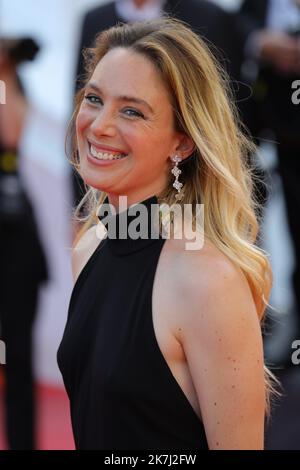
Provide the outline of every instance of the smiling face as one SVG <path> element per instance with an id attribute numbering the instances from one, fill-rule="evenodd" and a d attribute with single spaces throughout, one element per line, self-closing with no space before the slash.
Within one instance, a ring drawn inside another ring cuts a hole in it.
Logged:
<path id="1" fill-rule="evenodd" d="M 127 195 L 129 204 L 140 201 L 149 196 L 160 193 L 166 186 L 171 166 L 169 157 L 177 153 L 183 136 L 175 131 L 172 105 L 170 96 L 157 70 L 150 60 L 140 54 L 126 48 L 115 48 L 106 54 L 98 64 L 85 90 L 85 94 L 76 119 L 76 127 L 80 166 L 79 172 L 85 183 L 107 193 L 112 204 L 121 195 Z"/>

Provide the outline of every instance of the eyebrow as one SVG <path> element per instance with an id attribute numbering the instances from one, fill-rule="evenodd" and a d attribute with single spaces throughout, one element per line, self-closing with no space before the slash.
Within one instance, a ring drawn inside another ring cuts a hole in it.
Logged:
<path id="1" fill-rule="evenodd" d="M 134 97 L 126 95 L 122 95 L 114 97 L 119 101 L 132 102 L 146 106 L 150 111 L 150 112 L 154 114 L 153 108 L 144 100 L 137 97 Z M 101 90 L 95 83 L 91 82 L 85 86 L 85 90 L 90 88 L 94 90 L 100 94 L 104 94 Z"/>

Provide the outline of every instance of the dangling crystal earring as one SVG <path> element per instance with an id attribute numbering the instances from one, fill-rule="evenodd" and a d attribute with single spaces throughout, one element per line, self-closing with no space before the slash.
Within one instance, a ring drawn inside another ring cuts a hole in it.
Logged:
<path id="1" fill-rule="evenodd" d="M 183 197 L 183 193 L 181 193 L 181 189 L 183 185 L 182 183 L 178 181 L 179 176 L 182 172 L 178 167 L 179 162 L 183 161 L 182 160 L 182 158 L 177 155 L 174 156 L 170 158 L 175 164 L 172 169 L 171 172 L 175 177 L 175 182 L 174 180 L 173 186 L 178 192 L 175 196 L 176 199 L 179 200 Z"/>

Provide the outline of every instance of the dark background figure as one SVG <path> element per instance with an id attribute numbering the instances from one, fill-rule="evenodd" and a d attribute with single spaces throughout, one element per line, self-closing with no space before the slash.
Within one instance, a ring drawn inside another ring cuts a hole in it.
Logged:
<path id="1" fill-rule="evenodd" d="M 37 310 L 38 294 L 40 283 L 47 280 L 48 275 L 47 264 L 38 234 L 32 205 L 24 189 L 18 167 L 18 157 L 21 139 L 28 108 L 28 104 L 17 73 L 18 64 L 26 60 L 32 60 L 39 48 L 31 39 L 10 39 L 0 38 L 0 79 L 5 85 L 5 103 L 0 105 L 0 267 L 0 315 L 1 337 L 6 346 L 6 364 L 1 366 L 5 379 L 6 434 L 9 448 L 14 450 L 21 449 L 32 449 L 36 448 L 35 435 L 35 412 L 34 383 L 32 357 L 32 329 Z"/>
<path id="2" fill-rule="evenodd" d="M 83 23 L 80 42 L 78 63 L 76 77 L 76 91 L 82 86 L 84 79 L 84 64 L 82 52 L 84 48 L 92 46 L 95 36 L 100 32 L 120 22 L 130 22 L 141 19 L 154 19 L 165 12 L 189 24 L 195 32 L 207 41 L 215 54 L 232 78 L 233 90 L 237 89 L 235 82 L 239 79 L 242 56 L 242 46 L 239 40 L 234 16 L 227 12 L 217 5 L 206 0 L 155 0 L 119 0 L 97 7 L 86 13 Z M 79 176 L 74 174 L 75 205 L 79 203 L 85 192 L 84 186 Z"/>
<path id="3" fill-rule="evenodd" d="M 245 0 L 238 15 L 238 24 L 243 37 L 245 60 L 245 78 L 253 88 L 253 95 L 251 99 L 244 103 L 245 120 L 253 135 L 258 138 L 271 132 L 271 137 L 277 144 L 277 170 L 281 179 L 286 208 L 289 227 L 294 250 L 295 268 L 293 275 L 293 285 L 295 297 L 297 317 L 297 330 L 292 333 L 300 338 L 300 191 L 299 187 L 300 171 L 300 108 L 292 100 L 292 83 L 300 78 L 300 2 L 296 0 Z M 286 361 L 290 364 L 290 350 Z M 282 362 L 286 362 L 283 357 Z"/>

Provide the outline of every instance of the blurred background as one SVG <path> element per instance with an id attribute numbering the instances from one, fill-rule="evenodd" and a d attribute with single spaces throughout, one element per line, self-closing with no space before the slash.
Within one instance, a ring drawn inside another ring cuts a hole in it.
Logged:
<path id="1" fill-rule="evenodd" d="M 74 204 L 74 184 L 72 172 L 65 153 L 65 136 L 67 123 L 71 115 L 83 18 L 85 13 L 92 8 L 109 2 L 97 0 L 0 0 L 0 39 L 29 37 L 34 39 L 40 48 L 33 60 L 23 60 L 18 67 L 18 78 L 21 82 L 22 97 L 26 96 L 28 110 L 22 132 L 18 141 L 18 171 L 23 188 L 31 204 L 39 247 L 45 259 L 47 275 L 41 275 L 37 282 L 36 311 L 31 323 L 33 334 L 33 372 L 36 431 L 36 447 L 40 449 L 74 449 L 71 430 L 68 403 L 56 361 L 56 353 L 63 333 L 72 286 L 70 255 L 73 236 L 71 217 Z M 277 168 L 278 159 L 276 147 L 269 136 L 262 140 L 257 158 L 258 165 L 268 174 L 267 181 L 270 193 L 262 221 L 262 245 L 270 255 L 274 274 L 274 284 L 270 303 L 276 308 L 269 323 L 269 333 L 265 337 L 265 357 L 282 382 L 285 393 L 274 407 L 266 438 L 268 449 L 300 449 L 300 404 L 298 398 L 300 391 L 300 366 L 293 365 L 285 358 L 292 355 L 292 341 L 300 338 L 298 334 L 295 292 L 291 280 L 295 262 L 295 251 L 288 222 L 280 172 Z M 5 428 L 9 428 L 16 447 L 20 446 L 5 412 L 6 407 L 13 408 L 9 419 L 16 423 L 19 418 L 13 402 L 5 402 L 4 393 L 6 381 L 4 370 L 9 364 L 7 356 L 7 365 L 0 365 L 0 449 L 5 449 L 9 446 Z M 242 4 L 240 0 L 214 0 L 217 4 L 234 16 Z M 5 256 L 2 246 L 0 261 L 3 269 Z M 1 274 L 1 288 L 5 290 L 5 282 Z M 17 279 L 18 272 L 12 272 L 12 278 Z M 4 106 L 0 104 L 0 114 L 4 112 Z M 20 241 L 17 235 L 14 243 L 19 245 Z M 15 296 L 20 295 L 15 285 Z M 0 54 L 0 81 L 1 77 L 1 58 Z M 12 192 L 12 177 L 9 182 Z"/>

